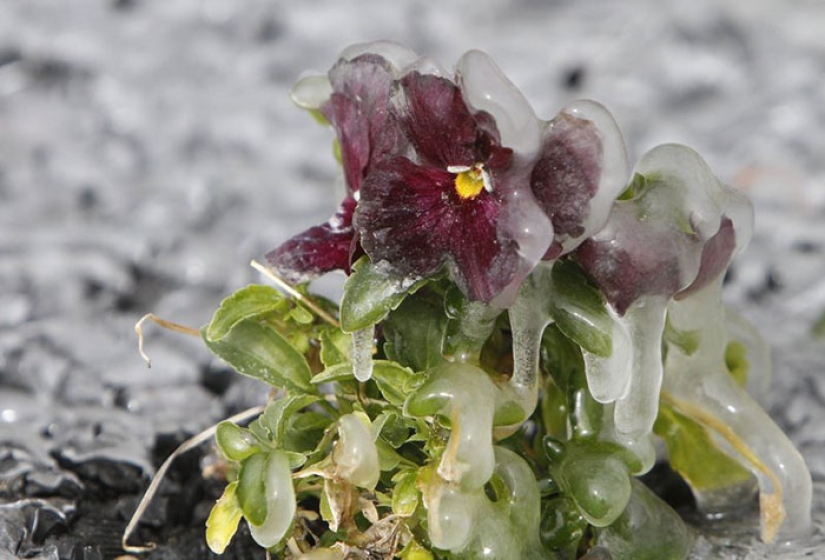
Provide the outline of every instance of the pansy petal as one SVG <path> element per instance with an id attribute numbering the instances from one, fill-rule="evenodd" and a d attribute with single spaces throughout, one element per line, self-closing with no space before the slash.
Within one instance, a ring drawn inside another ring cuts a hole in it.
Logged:
<path id="1" fill-rule="evenodd" d="M 431 275 L 437 272 L 445 262 L 451 225 L 455 220 L 455 213 L 452 206 L 444 203 L 444 194 L 453 189 L 453 175 L 439 169 L 419 166 L 406 158 L 398 157 L 379 164 L 365 180 L 355 217 L 356 226 L 361 238 L 361 244 L 374 263 L 384 261 L 397 275 L 417 278 Z"/>
<path id="2" fill-rule="evenodd" d="M 471 166 L 479 162 L 478 144 L 486 139 L 488 144 L 495 141 L 479 128 L 475 120 L 467 107 L 457 86 L 447 79 L 434 75 L 414 72 L 402 77 L 399 90 L 392 98 L 393 108 L 402 128 L 416 151 L 422 163 L 443 169 L 453 166 Z"/>
<path id="3" fill-rule="evenodd" d="M 466 101 L 475 111 L 483 111 L 492 115 L 497 124 L 501 139 L 501 144 L 512 149 L 521 156 L 532 157 L 540 146 L 540 124 L 532 108 L 523 95 L 503 73 L 487 54 L 477 50 L 471 50 L 463 55 L 456 66 L 456 75 Z"/>
<path id="4" fill-rule="evenodd" d="M 295 284 L 306 282 L 333 270 L 349 271 L 355 234 L 352 224 L 352 217 L 356 204 L 354 198 L 348 197 L 343 202 L 333 217 L 326 223 L 312 227 L 288 240 L 265 256 L 268 262 L 287 282 Z"/>
<path id="5" fill-rule="evenodd" d="M 328 104 L 323 107 L 324 114 L 336 129 L 341 149 L 344 172 L 348 188 L 353 192 L 358 191 L 363 177 L 370 164 L 398 150 L 402 138 L 399 130 L 388 108 L 390 91 L 394 76 L 390 63 L 376 54 L 364 54 L 351 60 L 342 59 L 329 71 L 329 79 L 333 91 Z"/>
<path id="6" fill-rule="evenodd" d="M 604 226 L 614 200 L 625 186 L 628 172 L 624 144 L 613 119 L 604 108 L 594 102 L 577 102 L 568 106 L 554 119 L 546 124 L 541 150 L 531 175 L 531 187 L 540 206 L 553 222 L 555 235 L 549 258 L 554 258 L 571 250 Z"/>
<path id="7" fill-rule="evenodd" d="M 483 193 L 474 199 L 460 204 L 457 208 L 457 219 L 453 225 L 449 238 L 450 242 L 450 253 L 454 262 L 453 277 L 461 289 L 472 300 L 480 300 L 488 303 L 498 296 L 506 286 L 510 284 L 517 270 L 519 263 L 518 245 L 514 240 L 506 237 L 499 225 L 500 204 L 490 193 Z"/>

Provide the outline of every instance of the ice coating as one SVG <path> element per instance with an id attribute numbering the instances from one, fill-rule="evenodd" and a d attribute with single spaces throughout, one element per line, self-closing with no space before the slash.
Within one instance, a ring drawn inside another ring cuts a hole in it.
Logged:
<path id="1" fill-rule="evenodd" d="M 632 344 L 629 332 L 625 324 L 610 308 L 609 311 L 614 319 L 611 335 L 612 351 L 610 356 L 604 357 L 593 354 L 584 349 L 582 351 L 589 390 L 595 400 L 601 403 L 611 403 L 623 397 L 627 392 L 629 386 L 632 369 Z"/>
<path id="2" fill-rule="evenodd" d="M 333 452 L 333 461 L 336 466 L 335 475 L 356 486 L 372 490 L 377 483 L 380 475 L 378 452 L 372 436 L 369 430 L 355 414 L 345 414 L 339 420 L 338 427 L 339 439 Z"/>
<path id="3" fill-rule="evenodd" d="M 769 404 L 770 388 L 772 376 L 771 353 L 768 344 L 754 325 L 733 309 L 726 308 L 725 318 L 729 342 L 738 342 L 744 345 L 746 349 L 746 359 L 748 363 L 748 370 L 746 386 L 747 392 L 765 408 Z"/>
<path id="4" fill-rule="evenodd" d="M 290 93 L 291 98 L 295 104 L 302 108 L 310 110 L 319 110 L 323 104 L 328 101 L 333 91 L 331 83 L 327 75 L 309 74 L 300 77 L 293 87 Z"/>
<path id="5" fill-rule="evenodd" d="M 522 94 L 502 72 L 487 54 L 477 50 L 471 50 L 464 54 L 456 65 L 457 80 L 460 85 L 467 104 L 477 111 L 485 111 L 494 117 L 501 137 L 501 143 L 523 157 L 532 157 L 539 148 L 540 134 L 540 124 L 532 108 Z"/>
<path id="6" fill-rule="evenodd" d="M 467 488 L 480 488 L 489 480 L 494 468 L 492 427 L 496 395 L 493 383 L 484 371 L 470 364 L 452 363 L 435 367 L 430 371 L 428 379 L 405 404 L 406 411 L 415 416 L 442 414 L 451 420 L 451 431 L 445 450 L 438 467 L 438 473 L 443 480 Z"/>
<path id="7" fill-rule="evenodd" d="M 249 523 L 250 533 L 255 542 L 265 548 L 269 548 L 281 541 L 292 523 L 296 510 L 296 503 L 289 462 L 286 453 L 280 450 L 275 450 L 270 453 L 267 463 L 264 484 L 266 495 L 266 507 L 267 514 L 263 524 L 259 525 Z"/>
<path id="8" fill-rule="evenodd" d="M 438 548 L 452 552 L 459 559 L 483 558 L 501 560 L 516 558 L 530 560 L 541 560 L 547 556 L 538 538 L 540 517 L 540 493 L 533 471 L 522 458 L 507 449 L 495 447 L 495 470 L 506 486 L 506 493 L 494 502 L 489 499 L 482 488 L 470 489 L 460 489 L 438 479 L 424 489 L 424 499 L 428 512 L 428 522 L 432 544 Z"/>
<path id="9" fill-rule="evenodd" d="M 629 166 L 623 137 L 614 119 L 604 106 L 594 101 L 586 100 L 577 100 L 565 106 L 561 112 L 576 118 L 593 122 L 598 132 L 601 142 L 601 165 L 597 191 L 589 204 L 589 212 L 583 223 L 584 233 L 575 237 L 569 237 L 562 240 L 563 253 L 569 252 L 603 227 L 607 220 L 614 201 L 626 186 L 629 175 Z"/>
<path id="10" fill-rule="evenodd" d="M 402 44 L 393 41 L 383 40 L 361 43 L 351 45 L 341 52 L 340 58 L 347 60 L 352 60 L 364 54 L 377 54 L 387 61 L 399 72 L 417 61 L 420 57 L 416 52 Z"/>
<path id="11" fill-rule="evenodd" d="M 670 399 L 673 406 L 697 420 L 722 437 L 739 456 L 740 462 L 756 476 L 759 483 L 762 539 L 768 542 L 805 537 L 810 532 L 811 520 L 812 484 L 810 474 L 802 457 L 785 435 L 767 414 L 727 372 L 724 357 L 727 342 L 725 312 L 721 299 L 722 278 L 718 279 L 690 297 L 680 301 L 673 300 L 668 307 L 669 318 L 675 328 L 697 332 L 700 339 L 697 351 L 688 356 L 676 345 L 669 346 L 665 363 L 664 399 Z"/>
<path id="12" fill-rule="evenodd" d="M 363 329 L 354 331 L 352 334 L 351 356 L 350 357 L 354 376 L 358 381 L 365 382 L 369 380 L 372 376 L 373 368 L 373 362 L 372 358 L 374 345 L 375 326 L 370 326 Z"/>

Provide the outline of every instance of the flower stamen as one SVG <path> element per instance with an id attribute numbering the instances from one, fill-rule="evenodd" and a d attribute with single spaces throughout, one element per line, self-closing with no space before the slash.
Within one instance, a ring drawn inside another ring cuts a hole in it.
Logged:
<path id="1" fill-rule="evenodd" d="M 456 174 L 454 185 L 458 196 L 463 200 L 470 200 L 479 195 L 482 190 L 492 193 L 492 183 L 483 165 L 479 163 L 473 166 L 450 166 L 447 168 L 448 172 Z"/>

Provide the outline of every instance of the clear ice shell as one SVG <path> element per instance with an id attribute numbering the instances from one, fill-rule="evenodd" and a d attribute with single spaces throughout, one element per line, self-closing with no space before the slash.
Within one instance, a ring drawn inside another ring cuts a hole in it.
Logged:
<path id="1" fill-rule="evenodd" d="M 316 110 L 320 108 L 330 97 L 333 92 L 333 88 L 327 75 L 312 74 L 308 74 L 300 77 L 293 87 L 290 93 L 290 97 L 295 104 L 303 109 Z"/>
<path id="2" fill-rule="evenodd" d="M 344 49 L 338 57 L 347 60 L 352 60 L 363 54 L 377 54 L 393 65 L 397 73 L 403 69 L 415 63 L 420 57 L 416 52 L 402 44 L 393 41 L 383 40 L 378 41 L 359 43 L 351 45 Z"/>
<path id="3" fill-rule="evenodd" d="M 338 427 L 339 439 L 336 444 L 333 453 L 333 461 L 336 466 L 336 475 L 354 485 L 371 490 L 375 488 L 380 475 L 378 452 L 373 438 L 367 426 L 354 414 L 345 414 L 339 420 Z"/>
<path id="4" fill-rule="evenodd" d="M 251 536 L 262 547 L 269 548 L 281 541 L 292 523 L 296 510 L 296 503 L 289 461 L 284 451 L 276 450 L 271 453 L 267 463 L 264 487 L 266 494 L 267 515 L 262 525 L 249 524 Z"/>
<path id="5" fill-rule="evenodd" d="M 588 215 L 583 224 L 584 232 L 576 238 L 569 237 L 562 240 L 563 253 L 568 253 L 603 227 L 607 221 L 614 201 L 626 187 L 629 177 L 629 168 L 624 140 L 617 124 L 608 110 L 599 103 L 589 100 L 577 100 L 565 106 L 561 112 L 576 118 L 592 121 L 598 131 L 602 144 L 602 154 L 601 171 L 597 192 L 590 202 Z"/>
<path id="6" fill-rule="evenodd" d="M 502 72 L 495 63 L 486 53 L 476 50 L 471 50 L 464 54 L 459 60 L 456 66 L 456 75 L 466 102 L 469 106 L 478 111 L 484 111 L 493 116 L 498 128 L 502 145 L 512 149 L 522 157 L 532 157 L 539 149 L 541 132 L 540 123 L 526 98 Z"/>
<path id="7" fill-rule="evenodd" d="M 802 456 L 764 410 L 733 379 L 727 371 L 724 358 L 727 341 L 725 311 L 721 301 L 722 278 L 714 282 L 682 301 L 671 301 L 668 310 L 670 320 L 676 329 L 696 331 L 700 339 L 698 348 L 692 355 L 686 355 L 676 346 L 670 347 L 666 356 L 664 390 L 673 399 L 675 407 L 708 427 L 730 443 L 734 451 L 741 452 L 731 441 L 735 437 L 744 447 L 748 456 L 740 456 L 740 460 L 757 478 L 760 491 L 761 523 L 762 539 L 768 542 L 806 537 L 811 527 L 812 482 L 810 474 Z"/>

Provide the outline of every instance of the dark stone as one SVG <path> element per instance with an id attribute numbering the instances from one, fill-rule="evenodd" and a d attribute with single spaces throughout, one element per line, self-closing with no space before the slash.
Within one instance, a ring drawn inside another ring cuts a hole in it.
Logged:
<path id="1" fill-rule="evenodd" d="M 219 396 L 224 395 L 229 388 L 235 381 L 238 376 L 234 371 L 213 361 L 201 370 L 200 384 L 208 391 L 214 395 Z"/>

